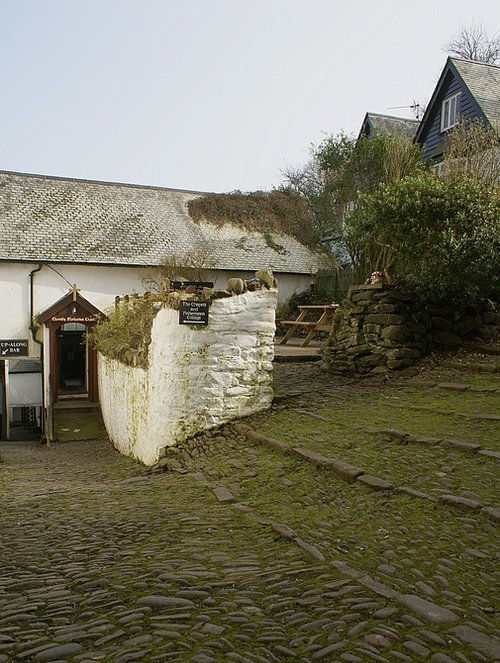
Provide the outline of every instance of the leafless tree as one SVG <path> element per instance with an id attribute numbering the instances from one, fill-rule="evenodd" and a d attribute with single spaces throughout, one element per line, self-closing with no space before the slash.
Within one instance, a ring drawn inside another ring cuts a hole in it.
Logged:
<path id="1" fill-rule="evenodd" d="M 171 282 L 177 280 L 184 280 L 203 281 L 207 280 L 209 271 L 215 269 L 216 261 L 213 253 L 213 249 L 210 244 L 204 245 L 199 244 L 182 255 L 170 254 L 164 260 L 162 265 L 155 268 L 151 268 L 144 273 L 141 279 L 143 287 L 155 295 L 166 296 L 171 290 Z"/>
<path id="2" fill-rule="evenodd" d="M 465 59 L 483 62 L 489 64 L 497 64 L 500 60 L 500 35 L 489 36 L 482 25 L 473 25 L 462 27 L 460 31 L 443 49 L 444 51 Z"/>

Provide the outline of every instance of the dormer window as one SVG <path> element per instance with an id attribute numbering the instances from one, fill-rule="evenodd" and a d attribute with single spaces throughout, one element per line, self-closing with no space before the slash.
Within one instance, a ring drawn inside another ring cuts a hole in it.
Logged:
<path id="1" fill-rule="evenodd" d="M 442 104 L 441 121 L 441 131 L 443 132 L 455 126 L 459 120 L 459 106 L 460 92 L 445 99 Z"/>

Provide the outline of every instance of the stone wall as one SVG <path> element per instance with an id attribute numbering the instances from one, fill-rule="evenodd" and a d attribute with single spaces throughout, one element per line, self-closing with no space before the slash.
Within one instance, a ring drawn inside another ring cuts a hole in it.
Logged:
<path id="1" fill-rule="evenodd" d="M 153 323 L 148 369 L 134 368 L 99 355 L 99 390 L 103 417 L 109 437 L 119 451 L 152 466 L 157 461 L 165 448 L 175 445 L 199 433 L 229 421 L 268 408 L 272 401 L 272 373 L 274 322 L 276 299 L 276 290 L 258 290 L 231 297 L 212 301 L 208 327 L 179 325 L 179 311 L 166 308 L 159 311 Z"/>
<path id="2" fill-rule="evenodd" d="M 469 307 L 460 313 L 455 307 L 444 305 L 419 305 L 386 284 L 376 283 L 369 285 L 351 287 L 347 298 L 335 314 L 333 331 L 325 345 L 324 357 L 331 371 L 342 373 L 384 373 L 413 365 L 423 356 L 434 350 L 458 348 L 468 338 L 491 339 L 500 319 L 493 304 L 487 300 L 474 307 Z"/>

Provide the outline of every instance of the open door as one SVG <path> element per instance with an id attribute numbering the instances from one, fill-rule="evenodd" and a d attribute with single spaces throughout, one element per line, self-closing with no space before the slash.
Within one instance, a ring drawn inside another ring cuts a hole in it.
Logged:
<path id="1" fill-rule="evenodd" d="M 96 323 L 98 318 L 102 314 L 98 309 L 85 299 L 75 289 L 37 317 L 39 322 L 44 324 L 49 330 L 49 374 L 51 401 L 56 402 L 62 397 L 76 396 L 80 398 L 85 398 L 92 402 L 98 402 L 97 357 L 96 351 L 88 341 L 88 333 Z"/>

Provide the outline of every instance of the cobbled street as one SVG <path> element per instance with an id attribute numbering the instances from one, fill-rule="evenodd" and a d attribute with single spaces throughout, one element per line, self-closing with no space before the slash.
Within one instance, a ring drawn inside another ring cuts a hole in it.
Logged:
<path id="1" fill-rule="evenodd" d="M 500 462 L 498 371 L 491 358 L 473 357 L 475 364 L 431 364 L 421 373 L 379 382 L 344 380 L 322 373 L 317 364 L 277 364 L 275 374 L 276 400 L 271 411 L 228 426 L 175 455 L 153 471 L 119 455 L 105 439 L 44 446 L 36 442 L 0 443 L 0 490 L 0 662 L 71 662 L 188 661 L 193 663 L 301 661 L 432 661 L 437 663 L 500 660 L 495 601 L 498 595 L 498 466 Z"/>

